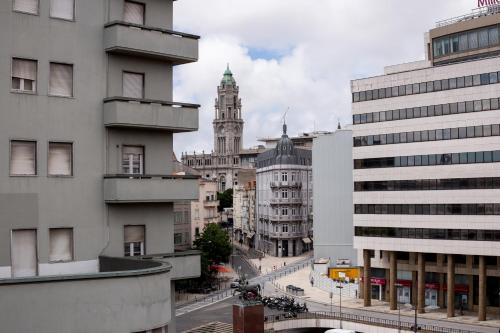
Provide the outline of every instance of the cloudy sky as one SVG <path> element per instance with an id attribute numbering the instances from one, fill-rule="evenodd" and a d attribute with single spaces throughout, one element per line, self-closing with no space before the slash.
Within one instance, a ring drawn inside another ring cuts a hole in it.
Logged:
<path id="1" fill-rule="evenodd" d="M 244 147 L 257 145 L 257 138 L 280 135 L 280 120 L 286 109 L 290 108 L 287 121 L 291 135 L 314 130 L 333 130 L 339 119 L 342 124 L 350 123 L 350 80 L 370 76 L 382 74 L 384 66 L 424 59 L 423 33 L 436 25 L 436 21 L 468 13 L 477 6 L 477 0 L 263 0 L 181 0 L 174 3 L 174 26 L 176 30 L 200 35 L 200 60 L 196 63 L 177 67 L 174 76 L 174 101 L 201 103 L 199 132 L 175 135 L 174 146 L 175 152 L 212 151 L 213 133 L 214 102 L 217 87 L 228 62 L 240 88 L 245 123 Z"/>

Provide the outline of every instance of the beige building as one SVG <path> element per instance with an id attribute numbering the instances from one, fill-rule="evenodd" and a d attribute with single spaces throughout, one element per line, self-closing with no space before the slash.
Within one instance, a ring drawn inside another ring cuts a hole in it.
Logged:
<path id="1" fill-rule="evenodd" d="M 251 170 L 251 172 L 247 172 L 247 178 L 245 183 L 237 186 L 234 188 L 233 197 L 233 233 L 234 239 L 240 243 L 250 247 L 254 247 L 254 239 L 256 231 L 255 221 L 256 223 L 256 174 L 255 170 Z M 250 177 L 252 173 L 254 177 Z"/>
<path id="2" fill-rule="evenodd" d="M 191 205 L 191 242 L 193 241 L 202 233 L 205 226 L 211 223 L 219 223 L 221 219 L 220 215 L 218 211 L 219 202 L 217 199 L 217 181 L 213 181 L 204 179 L 199 179 L 199 197 L 198 201 L 192 201 L 190 207 Z"/>
<path id="3" fill-rule="evenodd" d="M 498 6 L 493 6 L 469 15 L 443 21 L 425 35 L 426 60 L 386 67 L 384 75 L 351 81 L 352 90 L 354 182 L 354 245 L 359 251 L 359 261 L 364 263 L 363 294 L 365 306 L 370 306 L 372 298 L 388 300 L 392 309 L 397 309 L 397 301 L 416 305 L 420 313 L 435 307 L 446 308 L 449 317 L 455 316 L 455 309 L 464 308 L 476 312 L 480 321 L 486 321 L 488 313 L 500 312 L 500 223 L 500 37 L 500 11 Z"/>

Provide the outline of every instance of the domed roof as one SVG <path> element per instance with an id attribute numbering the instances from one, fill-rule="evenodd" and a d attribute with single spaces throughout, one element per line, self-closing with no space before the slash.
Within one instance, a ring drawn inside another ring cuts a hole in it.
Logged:
<path id="1" fill-rule="evenodd" d="M 228 64 L 223 76 L 223 78 L 221 82 L 222 84 L 231 85 L 233 85 L 237 83 L 233 77 L 233 74 L 230 69 Z"/>
<path id="2" fill-rule="evenodd" d="M 286 164 L 294 161 L 295 153 L 295 149 L 292 140 L 288 137 L 287 132 L 287 125 L 283 123 L 283 132 L 282 136 L 278 142 L 276 148 L 276 157 L 277 161 Z"/>

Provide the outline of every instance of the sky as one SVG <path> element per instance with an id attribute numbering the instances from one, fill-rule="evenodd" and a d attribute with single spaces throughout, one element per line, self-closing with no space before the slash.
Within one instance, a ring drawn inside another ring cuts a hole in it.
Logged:
<path id="1" fill-rule="evenodd" d="M 359 78 L 381 75 L 385 66 L 420 60 L 424 59 L 424 33 L 435 26 L 437 21 L 469 13 L 477 4 L 477 0 L 249 0 L 179 0 L 174 3 L 174 30 L 200 35 L 198 63 L 176 66 L 174 73 L 174 101 L 201 104 L 199 132 L 174 134 L 174 150 L 179 156 L 181 152 L 210 152 L 213 148 L 213 121 L 215 100 L 222 75 L 228 63 L 240 88 L 242 103 L 242 114 L 245 122 L 243 144 L 245 148 L 256 146 L 258 138 L 280 136 L 283 113 L 289 108 L 286 120 L 289 134 L 294 135 L 315 130 L 335 130 L 338 120 L 343 125 L 351 123 L 350 108 L 350 81 Z"/>

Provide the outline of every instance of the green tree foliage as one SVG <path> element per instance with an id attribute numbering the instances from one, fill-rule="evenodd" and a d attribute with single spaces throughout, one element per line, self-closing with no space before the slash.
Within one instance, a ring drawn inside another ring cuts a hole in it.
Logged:
<path id="1" fill-rule="evenodd" d="M 232 249 L 232 248 L 228 234 L 217 224 L 208 224 L 204 229 L 201 235 L 193 242 L 196 249 L 202 251 L 203 254 L 202 259 L 202 265 L 214 265 L 225 262 L 228 262 Z M 203 270 L 206 267 L 202 267 Z"/>
<path id="2" fill-rule="evenodd" d="M 219 211 L 222 212 L 224 208 L 229 208 L 233 207 L 233 189 L 227 189 L 226 191 L 217 193 L 217 198 L 220 202 L 219 207 Z"/>

